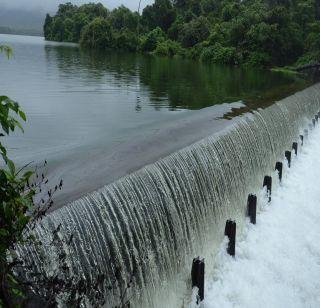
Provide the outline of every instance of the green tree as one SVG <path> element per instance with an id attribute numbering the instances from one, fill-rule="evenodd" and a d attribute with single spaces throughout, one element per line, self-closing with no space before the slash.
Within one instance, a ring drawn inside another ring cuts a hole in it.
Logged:
<path id="1" fill-rule="evenodd" d="M 179 38 L 180 41 L 184 47 L 191 47 L 207 39 L 208 38 L 210 33 L 208 20 L 205 17 L 201 16 L 184 25 Z"/>
<path id="2" fill-rule="evenodd" d="M 122 5 L 118 8 L 113 10 L 110 14 L 110 24 L 111 22 L 113 28 L 117 30 L 120 30 L 127 29 L 133 32 L 137 31 L 138 21 L 139 15 L 132 12 L 129 9 Z"/>
<path id="3" fill-rule="evenodd" d="M 319 54 L 317 33 L 312 26 L 318 22 L 320 17 L 320 5 L 318 0 L 250 0 L 246 1 L 234 0 L 157 0 L 144 9 L 141 16 L 122 6 L 110 12 L 100 4 L 86 4 L 78 7 L 69 3 L 60 5 L 57 14 L 53 17 L 47 15 L 44 27 L 45 39 L 61 41 L 81 41 L 81 45 L 90 48 L 111 48 L 135 51 L 152 52 L 156 50 L 155 54 L 172 54 L 172 46 L 181 46 L 185 49 L 178 54 L 195 59 L 213 59 L 225 63 L 248 64 L 258 66 L 275 66 L 293 64 L 300 58 L 303 63 L 313 58 L 318 59 Z M 95 18 L 103 18 L 98 22 Z M 236 55 L 231 51 L 236 50 Z"/>
<path id="4" fill-rule="evenodd" d="M 90 23 L 90 19 L 89 18 L 85 13 L 81 12 L 77 12 L 74 16 L 72 20 L 73 20 L 73 41 L 75 42 L 79 42 L 81 37 L 81 33 L 84 27 Z"/>
<path id="5" fill-rule="evenodd" d="M 139 45 L 139 41 L 136 33 L 132 32 L 127 29 L 124 29 L 114 33 L 114 47 L 121 50 L 132 51 L 132 52 L 137 51 L 138 45 Z"/>
<path id="6" fill-rule="evenodd" d="M 155 0 L 155 3 L 146 7 L 143 11 L 142 16 L 142 22 L 147 29 L 151 30 L 159 26 L 165 33 L 170 27 L 175 20 L 176 16 L 176 12 L 170 0 Z"/>
<path id="7" fill-rule="evenodd" d="M 48 14 L 46 14 L 46 16 L 43 28 L 45 38 L 48 39 L 52 39 L 52 17 Z"/>
<path id="8" fill-rule="evenodd" d="M 146 36 L 142 38 L 140 45 L 141 50 L 146 52 L 150 52 L 155 50 L 157 46 L 158 43 L 166 41 L 165 40 L 165 34 L 162 30 L 161 28 L 157 27 L 146 35 Z"/>
<path id="9" fill-rule="evenodd" d="M 106 19 L 101 17 L 97 17 L 89 24 L 84 28 L 82 34 L 80 43 L 83 47 L 99 49 L 106 49 L 114 47 L 114 36 L 110 22 Z"/>

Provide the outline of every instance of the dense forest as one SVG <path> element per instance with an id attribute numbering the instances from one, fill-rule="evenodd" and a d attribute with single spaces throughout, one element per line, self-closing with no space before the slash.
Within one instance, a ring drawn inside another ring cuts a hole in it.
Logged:
<path id="1" fill-rule="evenodd" d="M 70 3 L 60 5 L 55 16 L 46 15 L 44 27 L 44 35 L 47 40 L 74 42 L 80 42 L 82 47 L 96 49 L 113 49 L 137 52 L 146 52 L 158 55 L 183 57 L 224 64 L 259 66 L 269 67 L 291 65 L 298 66 L 309 63 L 318 62 L 320 58 L 320 0 L 315 0 L 155 0 L 155 4 L 145 7 L 141 14 L 134 12 L 123 6 L 110 11 L 101 4 L 87 4 L 80 6 L 76 6 Z"/>

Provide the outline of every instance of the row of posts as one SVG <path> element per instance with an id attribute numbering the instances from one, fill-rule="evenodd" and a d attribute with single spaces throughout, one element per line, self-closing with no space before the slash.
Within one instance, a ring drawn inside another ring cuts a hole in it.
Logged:
<path id="1" fill-rule="evenodd" d="M 193 258 L 191 274 L 192 282 L 192 288 L 197 287 L 198 291 L 197 298 L 197 305 L 204 300 L 204 291 L 205 269 L 205 260 L 198 257 L 194 259 Z M 234 257 L 236 253 L 236 222 L 231 220 L 227 220 L 225 228 L 225 234 L 228 238 L 227 252 L 229 255 Z M 247 215 L 249 218 L 251 224 L 256 224 L 257 204 L 257 196 L 253 194 L 249 194 L 247 201 Z M 285 151 L 285 157 L 287 161 L 289 169 L 291 166 L 292 156 L 292 150 L 296 156 L 298 155 L 298 142 L 293 142 L 291 151 Z M 266 187 L 268 201 L 271 202 L 272 182 L 272 176 L 265 176 L 263 182 L 263 188 Z M 282 181 L 283 169 L 283 162 L 276 162 L 275 169 L 278 173 L 280 183 Z M 318 112 L 312 120 L 312 124 L 309 124 L 309 128 L 312 129 L 318 123 L 320 116 L 320 112 Z M 308 129 L 304 129 L 304 135 L 299 136 L 301 142 L 301 146 L 305 145 L 304 144 L 304 139 L 308 137 Z"/>

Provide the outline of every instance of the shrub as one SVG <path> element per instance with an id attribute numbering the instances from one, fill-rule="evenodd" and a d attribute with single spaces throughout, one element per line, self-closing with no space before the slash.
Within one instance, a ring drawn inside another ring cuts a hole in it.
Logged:
<path id="1" fill-rule="evenodd" d="M 128 30 L 121 30 L 123 31 L 116 32 L 114 36 L 114 47 L 118 49 L 129 51 L 136 51 L 137 49 L 138 43 L 139 41 L 137 36 L 136 33 L 134 33 Z"/>
<path id="2" fill-rule="evenodd" d="M 153 30 L 149 32 L 146 36 L 142 37 L 140 45 L 140 49 L 143 51 L 147 52 L 151 52 L 155 50 L 157 46 L 157 44 L 162 42 L 165 41 L 165 33 L 161 30 L 162 29 L 158 27 Z"/>
<path id="3" fill-rule="evenodd" d="M 174 41 L 170 40 L 166 40 L 166 41 L 158 43 L 156 48 L 154 52 L 154 54 L 163 56 L 167 56 L 172 57 L 176 55 L 183 55 L 183 49 L 180 44 Z"/>
<path id="4" fill-rule="evenodd" d="M 213 46 L 210 46 L 203 49 L 202 52 L 200 56 L 200 60 L 204 62 L 208 62 L 226 64 L 238 64 L 238 60 L 236 50 L 234 47 L 223 47 L 221 44 L 217 43 Z"/>
<path id="5" fill-rule="evenodd" d="M 294 65 L 297 68 L 307 65 L 311 64 L 315 64 L 320 63 L 320 51 L 316 52 L 310 52 L 305 54 L 298 59 Z"/>
<path id="6" fill-rule="evenodd" d="M 247 59 L 245 64 L 249 66 L 256 67 L 265 67 L 270 65 L 271 58 L 269 54 L 265 52 L 254 51 L 249 54 L 248 59 Z"/>

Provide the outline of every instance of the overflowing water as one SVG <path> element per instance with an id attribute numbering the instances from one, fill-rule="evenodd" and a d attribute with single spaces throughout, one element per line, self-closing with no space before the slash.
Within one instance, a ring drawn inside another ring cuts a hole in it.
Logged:
<path id="1" fill-rule="evenodd" d="M 213 268 L 214 256 L 222 240 L 225 220 L 231 217 L 240 223 L 244 222 L 247 195 L 259 189 L 264 175 L 272 171 L 276 162 L 298 137 L 307 120 L 320 110 L 320 85 L 316 85 L 283 100 L 267 108 L 242 117 L 233 125 L 218 135 L 213 135 L 175 153 L 92 193 L 85 196 L 50 214 L 35 231 L 36 236 L 44 242 L 38 253 L 31 247 L 21 248 L 28 260 L 35 260 L 35 266 L 53 275 L 57 270 L 56 257 L 62 249 L 66 255 L 67 270 L 58 272 L 61 277 L 73 277 L 74 283 L 79 282 L 86 295 L 87 301 L 99 305 L 96 293 L 103 294 L 106 307 L 113 307 L 120 304 L 122 297 L 130 301 L 132 307 L 182 307 L 189 298 L 190 283 L 189 279 L 191 262 L 193 257 L 200 255 L 206 258 L 207 271 Z M 52 245 L 53 232 L 60 225 L 58 235 L 62 238 L 72 238 L 69 244 Z"/>
<path id="2" fill-rule="evenodd" d="M 227 239 L 222 243 L 216 257 L 215 268 L 213 276 L 206 276 L 205 301 L 202 308 L 214 308 L 218 307 L 229 308 L 252 308 L 257 306 L 267 308 L 281 308 L 285 307 L 296 308 L 317 308 L 320 304 L 320 283 L 319 279 L 320 271 L 320 248 L 318 239 L 320 230 L 319 218 L 320 214 L 320 188 L 318 183 L 320 166 L 320 129 L 318 125 L 310 134 L 303 147 L 299 147 L 298 156 L 293 155 L 293 160 L 290 170 L 285 163 L 284 176 L 280 185 L 273 186 L 271 203 L 267 202 L 263 191 L 258 192 L 260 213 L 257 217 L 257 225 L 251 225 L 248 220 L 242 233 L 237 235 L 236 254 L 235 258 L 228 256 L 226 252 Z M 196 307 L 194 300 L 191 306 Z M 274 176 L 274 184 L 278 182 Z"/>

